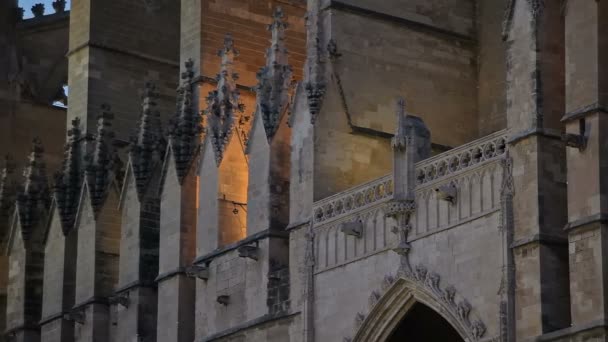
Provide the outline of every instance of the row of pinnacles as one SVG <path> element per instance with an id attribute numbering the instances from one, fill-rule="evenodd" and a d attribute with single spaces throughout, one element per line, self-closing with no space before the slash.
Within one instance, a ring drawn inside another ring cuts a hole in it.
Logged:
<path id="1" fill-rule="evenodd" d="M 156 107 L 157 92 L 153 84 L 146 84 L 140 120 L 131 141 L 126 167 L 122 170 L 112 131 L 110 106 L 102 106 L 95 134 L 90 136 L 81 131 L 79 119 L 72 121 L 67 140 L 63 164 L 50 188 L 45 169 L 42 143 L 35 139 L 21 185 L 16 180 L 14 164 L 8 158 L 0 176 L 0 224 L 3 252 L 0 286 L 5 287 L 6 317 L 0 317 L 8 341 L 192 341 L 237 322 L 218 323 L 233 317 L 241 322 L 284 314 L 289 311 L 288 241 L 284 229 L 289 221 L 289 147 L 290 129 L 287 123 L 292 88 L 292 74 L 284 39 L 286 26 L 281 10 L 277 10 L 269 29 L 272 33 L 272 44 L 267 53 L 267 65 L 259 71 L 255 113 L 248 141 L 235 132 L 235 123 L 245 110 L 239 99 L 234 59 L 238 54 L 229 35 L 225 39 L 216 89 L 207 96 L 207 108 L 202 115 L 196 109 L 198 91 L 192 61 L 186 63 L 177 97 L 177 107 L 167 135 L 163 134 L 160 114 Z"/>

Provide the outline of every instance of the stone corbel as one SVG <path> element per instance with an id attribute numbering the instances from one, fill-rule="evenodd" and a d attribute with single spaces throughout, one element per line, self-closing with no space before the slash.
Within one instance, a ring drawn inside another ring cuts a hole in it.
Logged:
<path id="1" fill-rule="evenodd" d="M 442 185 L 435 189 L 436 194 L 438 199 L 444 200 L 452 204 L 456 204 L 457 194 L 457 189 L 455 185 L 453 184 L 449 184 L 445 185 Z"/>
<path id="2" fill-rule="evenodd" d="M 71 312 L 63 314 L 63 319 L 67 321 L 74 322 L 79 324 L 82 325 L 84 324 L 86 320 L 86 316 L 84 311 L 82 310 L 76 310 Z"/>
<path id="3" fill-rule="evenodd" d="M 363 223 L 360 219 L 356 219 L 358 220 L 347 222 L 345 222 L 341 223 L 340 227 L 340 231 L 346 235 L 353 236 L 356 238 L 361 238 L 363 234 Z"/>
<path id="4" fill-rule="evenodd" d="M 226 295 L 221 295 L 217 297 L 216 301 L 220 304 L 225 306 L 229 305 L 230 301 L 230 296 Z"/>
<path id="5" fill-rule="evenodd" d="M 259 248 L 257 244 L 257 243 L 254 245 L 245 245 L 241 246 L 237 249 L 239 257 L 244 258 L 248 258 L 257 261 L 259 256 Z"/>
<path id="6" fill-rule="evenodd" d="M 208 280 L 210 276 L 209 268 L 208 266 L 198 265 L 192 265 L 186 269 L 186 275 L 191 278 L 197 278 L 203 280 Z"/>
<path id="7" fill-rule="evenodd" d="M 116 294 L 116 295 L 109 298 L 109 303 L 112 305 L 120 305 L 124 307 L 124 308 L 128 308 L 130 304 L 129 292 L 122 292 L 124 293 Z"/>

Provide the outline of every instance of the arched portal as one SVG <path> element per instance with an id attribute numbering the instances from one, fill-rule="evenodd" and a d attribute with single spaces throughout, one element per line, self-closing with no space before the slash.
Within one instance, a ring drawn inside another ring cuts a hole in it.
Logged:
<path id="1" fill-rule="evenodd" d="M 369 313 L 360 324 L 352 342 L 389 342 L 448 341 L 452 342 L 479 341 L 485 333 L 485 324 L 479 320 L 473 320 L 469 315 L 471 308 L 467 301 L 459 296 L 451 286 L 445 289 L 439 288 L 438 275 L 423 272 L 416 276 L 403 276 L 393 280 L 392 284 L 375 304 Z"/>
<path id="2" fill-rule="evenodd" d="M 415 303 L 410 309 L 394 331 L 392 333 L 386 342 L 426 341 L 438 341 L 465 342 L 458 333 L 443 317 L 427 306 L 420 303 Z"/>

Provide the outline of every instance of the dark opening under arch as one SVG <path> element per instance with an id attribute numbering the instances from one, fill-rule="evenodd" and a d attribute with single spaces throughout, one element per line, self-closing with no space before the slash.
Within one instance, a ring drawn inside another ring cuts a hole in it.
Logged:
<path id="1" fill-rule="evenodd" d="M 420 303 L 416 303 L 408 312 L 386 342 L 464 342 L 456 330 L 440 315 L 430 308 Z"/>

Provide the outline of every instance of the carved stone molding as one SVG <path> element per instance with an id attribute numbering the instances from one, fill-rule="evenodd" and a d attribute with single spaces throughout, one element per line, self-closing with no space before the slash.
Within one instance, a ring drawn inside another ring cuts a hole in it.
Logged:
<path id="1" fill-rule="evenodd" d="M 344 341 L 361 342 L 375 341 L 392 332 L 396 326 L 386 325 L 389 320 L 393 324 L 399 324 L 405 312 L 418 302 L 430 307 L 444 317 L 459 333 L 467 341 L 480 341 L 486 334 L 487 329 L 483 321 L 472 314 L 473 307 L 465 298 L 458 293 L 455 287 L 450 285 L 444 287 L 440 284 L 441 279 L 440 275 L 427 269 L 425 265 L 418 265 L 411 271 L 400 269 L 396 275 L 388 274 L 383 279 L 381 289 L 372 291 L 369 301 L 369 315 L 359 312 L 355 316 L 356 333 L 353 338 L 345 336 Z"/>

